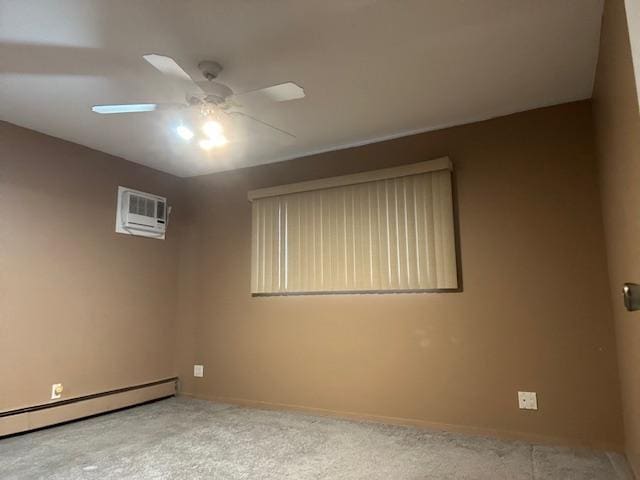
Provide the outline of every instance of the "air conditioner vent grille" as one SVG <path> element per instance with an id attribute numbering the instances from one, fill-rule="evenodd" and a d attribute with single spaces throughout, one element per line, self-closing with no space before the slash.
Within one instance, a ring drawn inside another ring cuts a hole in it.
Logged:
<path id="1" fill-rule="evenodd" d="M 155 218 L 155 200 L 147 198 L 133 194 L 130 194 L 129 203 L 129 213 Z"/>

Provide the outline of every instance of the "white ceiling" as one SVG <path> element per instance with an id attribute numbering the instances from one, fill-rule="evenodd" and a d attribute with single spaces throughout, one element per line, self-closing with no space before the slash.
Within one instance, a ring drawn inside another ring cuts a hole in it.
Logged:
<path id="1" fill-rule="evenodd" d="M 1 119 L 181 176 L 190 176 L 276 161 L 325 150 L 508 114 L 518 111 L 591 97 L 603 0 L 340 0 L 322 1 L 300 0 L 0 0 L 0 115 Z M 307 91 L 304 99 L 269 105 L 254 105 L 252 114 L 297 135 L 294 141 L 236 124 L 235 141 L 209 154 L 175 136 L 174 129 L 179 122 L 199 122 L 197 112 L 163 112 L 100 116 L 89 111 L 93 104 L 171 102 L 182 102 L 185 93 L 141 58 L 149 52 L 171 56 L 193 76 L 198 76 L 197 63 L 205 58 L 219 61 L 225 67 L 220 80 L 240 92 L 293 80 Z"/>

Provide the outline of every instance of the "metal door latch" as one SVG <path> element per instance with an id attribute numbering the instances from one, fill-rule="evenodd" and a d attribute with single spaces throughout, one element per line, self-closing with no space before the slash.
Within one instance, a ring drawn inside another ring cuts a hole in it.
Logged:
<path id="1" fill-rule="evenodd" d="M 625 283 L 623 287 L 623 291 L 624 303 L 626 310 L 631 311 L 640 310 L 640 285 L 632 283 Z"/>

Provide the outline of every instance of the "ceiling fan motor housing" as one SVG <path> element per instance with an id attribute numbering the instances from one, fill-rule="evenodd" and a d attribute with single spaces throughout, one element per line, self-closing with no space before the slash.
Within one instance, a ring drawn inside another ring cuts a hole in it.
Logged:
<path id="1" fill-rule="evenodd" d="M 203 61 L 198 64 L 198 67 L 201 71 L 203 75 L 206 79 L 210 81 L 216 79 L 221 72 L 223 68 L 218 62 L 212 61 Z"/>

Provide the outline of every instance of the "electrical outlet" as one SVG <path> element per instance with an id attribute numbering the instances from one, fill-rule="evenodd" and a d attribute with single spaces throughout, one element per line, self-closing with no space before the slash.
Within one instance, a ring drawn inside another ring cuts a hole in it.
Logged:
<path id="1" fill-rule="evenodd" d="M 204 366 L 202 365 L 194 365 L 194 377 L 203 377 L 204 375 Z"/>
<path id="2" fill-rule="evenodd" d="M 519 408 L 521 409 L 538 410 L 537 400 L 537 396 L 536 392 L 520 392 L 519 390 L 518 394 Z"/>
<path id="3" fill-rule="evenodd" d="M 60 399 L 63 391 L 63 385 L 59 383 L 57 384 L 52 384 L 51 391 L 51 399 Z"/>

